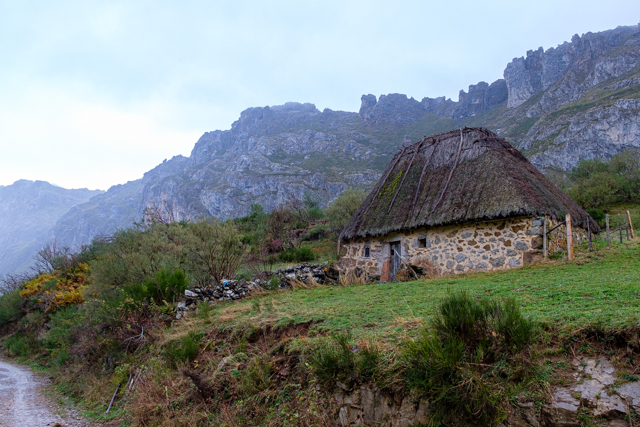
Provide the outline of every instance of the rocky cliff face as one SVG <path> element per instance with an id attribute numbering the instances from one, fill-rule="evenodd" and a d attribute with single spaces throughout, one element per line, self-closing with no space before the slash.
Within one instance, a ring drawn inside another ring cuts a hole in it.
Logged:
<path id="1" fill-rule="evenodd" d="M 51 240 L 51 229 L 55 222 L 73 206 L 83 203 L 101 192 L 84 189 L 70 190 L 54 186 L 46 182 L 36 181 L 20 180 L 9 186 L 0 186 L 0 275 L 26 270 L 31 264 L 33 255 Z"/>
<path id="2" fill-rule="evenodd" d="M 403 94 L 363 95 L 358 113 L 317 109 L 313 104 L 288 103 L 281 106 L 248 108 L 228 130 L 207 132 L 198 140 L 189 158 L 178 156 L 147 172 L 141 180 L 114 188 L 71 211 L 57 223 L 54 234 L 60 241 L 76 245 L 88 242 L 93 235 L 128 226 L 150 209 L 170 220 L 191 219 L 202 215 L 228 218 L 247 214 L 254 202 L 271 210 L 291 199 L 309 194 L 325 205 L 348 187 L 366 188 L 377 180 L 387 163 L 400 146 L 428 135 L 464 126 L 484 126 L 495 131 L 519 148 L 542 170 L 557 169 L 568 171 L 582 159 L 607 158 L 623 150 L 640 148 L 640 33 L 637 26 L 578 36 L 554 48 L 529 51 L 525 57 L 515 59 L 506 66 L 504 77 L 490 84 L 481 82 L 460 93 L 457 102 L 443 98 L 423 98 L 420 102 Z"/>

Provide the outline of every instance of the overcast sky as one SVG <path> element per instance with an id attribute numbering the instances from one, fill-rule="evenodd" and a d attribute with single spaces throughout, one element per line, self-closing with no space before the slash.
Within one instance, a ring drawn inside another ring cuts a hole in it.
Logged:
<path id="1" fill-rule="evenodd" d="M 320 109 L 358 111 L 362 94 L 404 93 L 415 98 L 445 96 L 457 100 L 459 90 L 481 81 L 491 82 L 500 78 L 507 63 L 530 49 L 553 47 L 579 34 L 639 23 L 640 4 L 638 0 L 435 1 L 298 1 L 114 1 L 30 1 L 0 0 L 0 185 L 8 185 L 19 179 L 45 180 L 67 188 L 103 189 L 138 178 L 163 160 L 178 154 L 188 155 L 202 132 L 228 128 L 247 107 L 283 104 L 288 101 L 312 102 Z"/>

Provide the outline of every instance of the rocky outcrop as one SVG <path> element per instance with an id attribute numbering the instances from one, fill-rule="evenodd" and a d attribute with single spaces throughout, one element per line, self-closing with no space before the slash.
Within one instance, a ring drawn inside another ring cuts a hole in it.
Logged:
<path id="1" fill-rule="evenodd" d="M 505 80 L 499 79 L 490 85 L 485 82 L 480 82 L 476 85 L 470 85 L 468 93 L 463 90 L 460 91 L 458 105 L 452 113 L 451 117 L 456 120 L 474 116 L 483 112 L 490 110 L 506 101 L 508 96 L 507 86 Z"/>
<path id="2" fill-rule="evenodd" d="M 636 417 L 640 409 L 640 384 L 636 382 L 625 383 L 618 387 L 614 387 L 617 378 L 612 364 L 606 358 L 588 358 L 582 357 L 573 361 L 577 371 L 569 385 L 550 390 L 549 397 L 540 410 L 536 409 L 533 401 L 529 400 L 522 394 L 508 406 L 509 413 L 506 419 L 499 427 L 580 427 L 586 419 L 604 421 L 597 425 L 617 426 L 631 425 L 628 420 Z M 338 406 L 337 423 L 342 426 L 359 426 L 372 425 L 397 427 L 418 425 L 427 425 L 429 421 L 429 401 L 419 396 L 399 395 L 377 389 L 376 385 L 366 384 L 352 388 L 337 381 L 334 399 Z"/>
<path id="3" fill-rule="evenodd" d="M 517 107 L 541 93 L 539 101 L 529 108 L 528 114 L 530 117 L 555 110 L 561 106 L 581 98 L 589 89 L 607 80 L 621 76 L 637 66 L 640 55 L 640 34 L 636 25 L 632 27 L 622 27 L 599 33 L 587 33 L 582 36 L 574 35 L 570 43 L 565 42 L 557 47 L 543 51 L 542 47 L 535 51 L 528 51 L 526 57 L 516 58 L 508 64 L 504 72 L 504 76 L 508 90 L 508 107 L 513 108 Z"/>
<path id="4" fill-rule="evenodd" d="M 374 95 L 363 95 L 361 99 L 361 107 L 359 113 L 360 117 L 365 123 L 379 125 L 383 124 L 397 126 L 406 126 L 414 122 L 423 116 L 427 111 L 424 105 L 414 99 L 402 94 L 391 94 L 387 95 L 381 95 L 377 102 Z"/>
<path id="5" fill-rule="evenodd" d="M 590 358 L 580 357 L 573 362 L 578 371 L 574 376 L 574 382 L 571 386 L 557 388 L 552 394 L 552 398 L 543 407 L 541 413 L 544 425 L 553 426 L 578 426 L 582 425 L 579 419 L 580 411 L 582 415 L 600 419 L 617 420 L 627 419 L 633 415 L 630 409 L 636 410 L 632 403 L 640 398 L 639 389 L 635 383 L 627 383 L 618 388 L 612 387 L 616 381 L 615 368 L 606 358 Z"/>
<path id="6" fill-rule="evenodd" d="M 544 118 L 534 125 L 527 136 L 520 145 L 523 150 L 532 150 L 531 162 L 541 170 L 551 169 L 570 170 L 581 160 L 587 160 L 597 158 L 609 158 L 625 150 L 640 150 L 640 99 L 622 99 L 616 101 L 611 105 L 594 107 L 574 115 L 568 115 L 558 118 Z M 536 153 L 536 144 L 548 142 L 543 151 Z"/>
<path id="7" fill-rule="evenodd" d="M 345 385 L 338 382 L 339 391 L 334 395 L 334 401 L 339 405 L 338 424 L 344 427 L 351 426 L 366 426 L 381 425 L 395 427 L 409 427 L 417 424 L 427 425 L 429 420 L 428 413 L 428 401 L 411 396 L 396 396 L 390 393 L 379 390 L 375 385 L 366 384 L 354 389 L 350 389 Z"/>

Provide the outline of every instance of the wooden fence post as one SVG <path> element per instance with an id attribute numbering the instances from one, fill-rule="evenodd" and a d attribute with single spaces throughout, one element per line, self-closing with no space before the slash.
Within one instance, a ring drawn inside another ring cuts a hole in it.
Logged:
<path id="1" fill-rule="evenodd" d="M 630 212 L 631 211 L 627 210 L 627 216 L 632 239 L 635 239 L 635 235 L 631 219 Z"/>
<path id="2" fill-rule="evenodd" d="M 627 240 L 630 240 L 630 237 L 629 226 L 628 222 L 625 222 L 625 233 Z"/>
<path id="3" fill-rule="evenodd" d="M 543 250 L 544 258 L 547 259 L 548 257 L 548 252 L 547 233 L 547 223 L 546 216 L 544 216 L 543 219 Z"/>
<path id="4" fill-rule="evenodd" d="M 610 231 L 609 218 L 609 214 L 606 214 L 605 221 L 606 219 L 606 242 L 607 246 L 610 246 Z"/>
<path id="5" fill-rule="evenodd" d="M 621 216 L 622 215 L 618 214 L 618 223 L 619 233 L 620 243 L 623 243 L 622 224 L 621 221 Z"/>
<path id="6" fill-rule="evenodd" d="M 571 216 L 570 214 L 566 214 L 566 222 L 567 242 L 568 260 L 574 260 L 573 243 L 572 229 L 571 222 Z"/>

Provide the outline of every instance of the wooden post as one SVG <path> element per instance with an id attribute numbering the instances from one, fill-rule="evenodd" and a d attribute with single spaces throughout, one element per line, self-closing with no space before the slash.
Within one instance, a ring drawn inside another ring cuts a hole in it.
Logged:
<path id="1" fill-rule="evenodd" d="M 574 258 L 573 245 L 573 240 L 571 222 L 571 218 L 570 214 L 566 214 L 566 223 L 567 243 L 568 259 L 571 260 L 575 259 Z"/>
<path id="2" fill-rule="evenodd" d="M 630 240 L 629 225 L 626 221 L 625 223 L 625 233 L 627 240 Z"/>
<path id="3" fill-rule="evenodd" d="M 623 243 L 622 224 L 621 221 L 621 216 L 622 215 L 618 214 L 618 220 L 620 243 Z"/>
<path id="4" fill-rule="evenodd" d="M 589 251 L 592 252 L 593 252 L 592 239 L 590 227 L 590 218 L 591 217 L 587 216 L 587 221 L 588 237 Z"/>
<path id="5" fill-rule="evenodd" d="M 609 218 L 609 214 L 606 214 L 605 221 L 606 219 L 606 242 L 607 246 L 610 246 L 610 227 Z"/>
<path id="6" fill-rule="evenodd" d="M 627 210 L 627 216 L 632 239 L 635 239 L 635 235 L 631 219 L 630 212 L 631 211 Z"/>
<path id="7" fill-rule="evenodd" d="M 547 244 L 548 246 L 547 239 L 547 223 L 546 216 L 542 218 L 543 224 L 543 249 L 544 259 L 548 258 L 548 249 Z"/>

